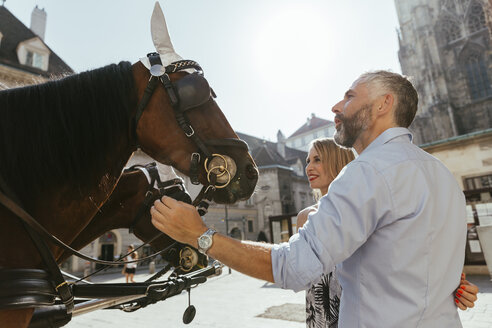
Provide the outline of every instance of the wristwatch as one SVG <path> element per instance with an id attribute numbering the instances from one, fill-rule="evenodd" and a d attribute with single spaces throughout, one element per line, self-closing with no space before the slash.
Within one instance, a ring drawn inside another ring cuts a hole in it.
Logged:
<path id="1" fill-rule="evenodd" d="M 201 235 L 197 240 L 198 246 L 198 251 L 203 254 L 205 254 L 209 250 L 213 243 L 213 239 L 212 238 L 213 236 L 217 231 L 213 229 L 209 228 L 206 232 Z"/>

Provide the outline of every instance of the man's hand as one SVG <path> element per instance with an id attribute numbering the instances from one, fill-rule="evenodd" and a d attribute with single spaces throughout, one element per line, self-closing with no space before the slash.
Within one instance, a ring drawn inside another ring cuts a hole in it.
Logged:
<path id="1" fill-rule="evenodd" d="M 164 196 L 161 200 L 156 200 L 153 207 L 151 208 L 152 224 L 158 229 L 177 241 L 183 243 L 196 247 L 197 247 L 197 238 L 207 230 L 206 226 L 199 215 L 196 209 L 191 205 L 181 202 L 169 197 Z"/>
<path id="2" fill-rule="evenodd" d="M 274 282 L 272 270 L 271 249 L 272 245 L 267 244 L 241 241 L 216 233 L 213 238 L 213 244 L 207 253 L 212 257 L 218 260 L 236 270 L 256 278 Z M 160 200 L 156 200 L 151 210 L 152 222 L 155 227 L 177 241 L 197 248 L 197 240 L 207 229 L 196 209 L 190 205 L 165 196 Z"/>

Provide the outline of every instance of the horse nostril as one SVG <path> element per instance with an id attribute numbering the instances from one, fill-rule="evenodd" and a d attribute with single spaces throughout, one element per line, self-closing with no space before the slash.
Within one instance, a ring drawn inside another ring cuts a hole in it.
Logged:
<path id="1" fill-rule="evenodd" d="M 248 179 L 257 179 L 258 177 L 258 172 L 256 168 L 253 165 L 249 164 L 246 167 L 246 175 Z"/>

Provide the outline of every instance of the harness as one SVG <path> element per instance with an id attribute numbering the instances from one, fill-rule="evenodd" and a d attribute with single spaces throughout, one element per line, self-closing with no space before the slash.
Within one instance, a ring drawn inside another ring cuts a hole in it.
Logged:
<path id="1" fill-rule="evenodd" d="M 227 156 L 214 153 L 208 148 L 217 146 L 236 147 L 248 150 L 247 144 L 242 140 L 230 138 L 215 140 L 203 140 L 197 136 L 186 115 L 186 111 L 204 104 L 210 100 L 215 94 L 203 76 L 203 70 L 196 62 L 188 60 L 180 60 L 163 68 L 159 54 L 155 53 L 148 54 L 151 65 L 150 71 L 151 75 L 143 96 L 138 105 L 136 114 L 133 121 L 134 140 L 137 141 L 136 127 L 159 81 L 163 85 L 169 97 L 178 124 L 188 138 L 192 140 L 199 149 L 191 155 L 190 179 L 193 184 L 199 184 L 198 178 L 199 164 L 203 163 L 206 173 L 208 184 L 203 187 L 193 204 L 201 215 L 205 214 L 216 189 L 225 188 L 231 181 L 235 174 L 228 164 Z M 70 285 L 64 278 L 46 242 L 49 241 L 88 261 L 108 265 L 121 264 L 117 262 L 96 260 L 79 253 L 52 235 L 24 210 L 20 201 L 5 182 L 0 174 L 0 203 L 19 218 L 39 252 L 47 270 L 29 269 L 18 269 L 0 268 L 0 309 L 14 309 L 38 306 L 53 305 L 57 296 L 65 306 L 58 308 L 70 317 L 74 307 L 74 289 L 80 287 Z M 174 73 L 185 69 L 195 69 L 195 73 L 190 74 L 172 83 L 168 74 Z M 171 290 L 175 293 L 189 287 L 192 281 L 183 278 L 184 282 L 180 283 L 181 289 L 172 284 Z M 167 190 L 173 186 L 162 183 L 159 189 Z M 157 254 L 139 259 L 131 262 L 139 262 L 151 258 Z M 133 228 L 138 221 L 139 217 L 135 218 Z"/>
<path id="2" fill-rule="evenodd" d="M 134 165 L 129 168 L 124 170 L 124 172 L 128 172 L 136 170 L 140 170 L 149 178 L 149 187 L 145 195 L 143 202 L 140 206 L 129 228 L 129 233 L 133 233 L 134 228 L 138 223 L 145 213 L 149 211 L 153 203 L 157 198 L 165 195 L 186 203 L 191 204 L 192 202 L 188 193 L 186 192 L 181 178 L 176 178 L 162 182 L 160 178 L 156 163 L 153 162 L 146 165 Z M 153 191 L 155 185 L 160 193 L 156 196 Z"/>

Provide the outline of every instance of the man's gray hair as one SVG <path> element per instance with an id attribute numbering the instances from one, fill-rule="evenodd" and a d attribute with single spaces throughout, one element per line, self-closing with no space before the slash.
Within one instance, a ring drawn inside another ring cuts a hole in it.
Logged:
<path id="1" fill-rule="evenodd" d="M 402 75 L 388 71 L 380 70 L 363 73 L 357 80 L 357 82 L 367 84 L 370 93 L 378 92 L 378 96 L 387 93 L 392 93 L 395 97 L 394 117 L 396 125 L 403 127 L 409 127 L 413 120 L 416 114 L 418 106 L 418 95 L 416 90 L 408 78 Z"/>

